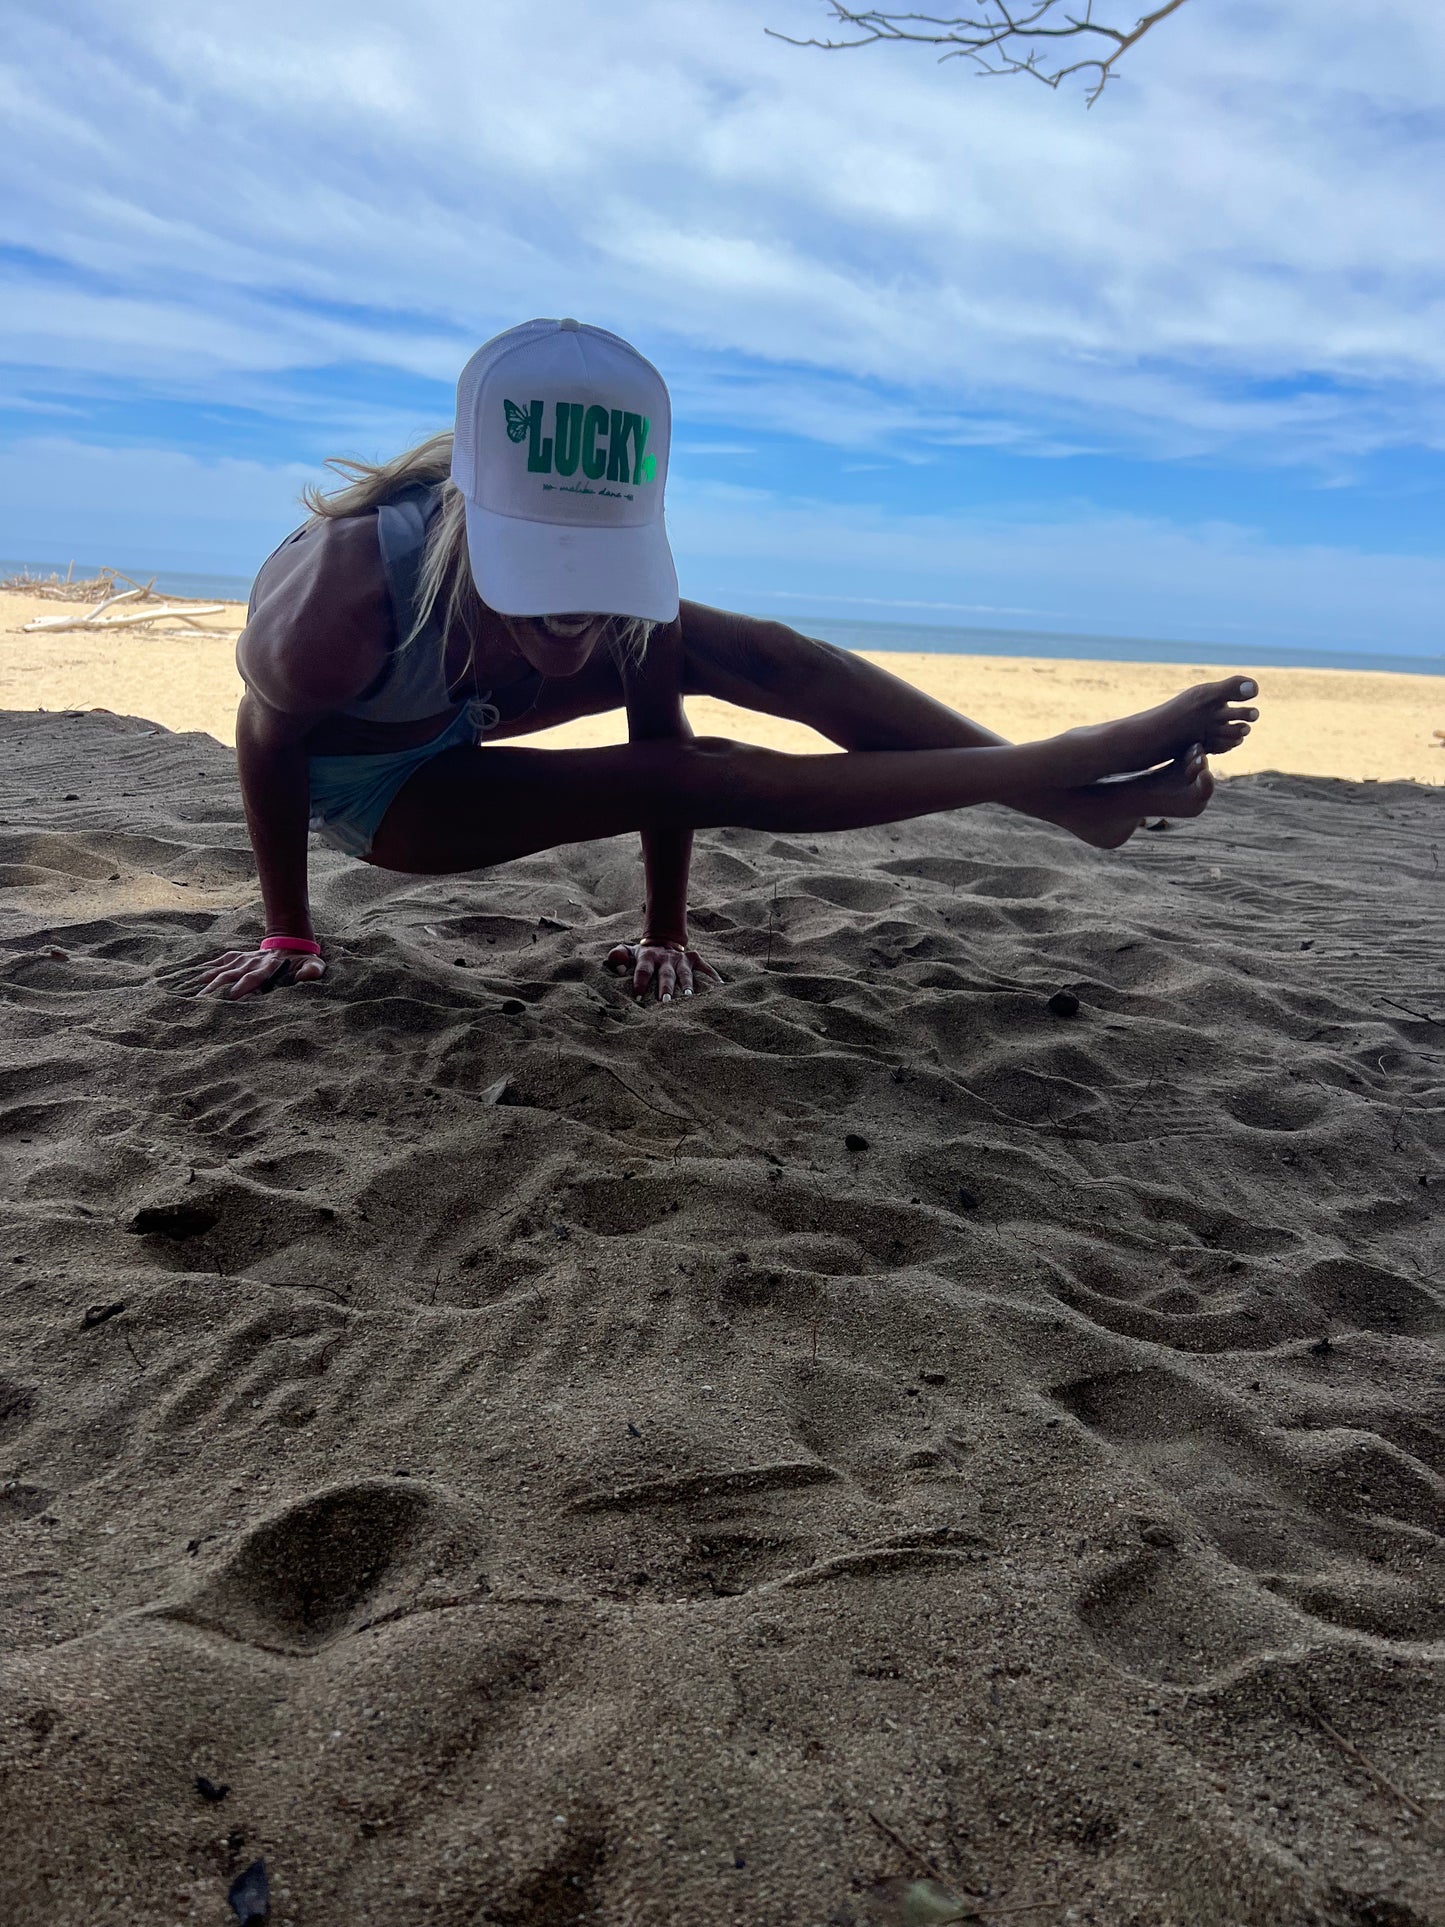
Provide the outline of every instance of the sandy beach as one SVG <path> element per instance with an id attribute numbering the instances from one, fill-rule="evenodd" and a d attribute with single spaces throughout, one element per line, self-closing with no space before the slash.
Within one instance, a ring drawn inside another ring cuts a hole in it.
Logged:
<path id="1" fill-rule="evenodd" d="M 6 1927 L 229 1921 L 228 1883 L 264 1857 L 274 1920 L 292 1927 L 856 1927 L 950 1917 L 903 1890 L 933 1880 L 962 1919 L 1075 1927 L 1438 1927 L 1445 1884 L 1445 1239 L 1445 750 L 1445 686 L 1436 679 L 1259 670 L 1269 712 L 1204 817 L 1105 854 L 992 807 L 839 837 L 711 831 L 697 843 L 693 934 L 727 982 L 684 1006 L 636 1009 L 599 962 L 636 925 L 640 872 L 632 841 L 581 845 L 464 879 L 391 876 L 317 847 L 312 891 L 331 966 L 323 983 L 227 1005 L 173 995 L 162 973 L 255 935 L 258 900 L 230 750 L 235 611 L 208 638 L 17 637 L 25 600 L 7 597 L 0 637 L 0 1903 Z M 884 665 L 1020 738 L 1137 707 L 1195 678 L 1176 667 L 886 656 Z"/>
<path id="2" fill-rule="evenodd" d="M 1218 773 L 1232 776 L 1270 771 L 1361 780 L 1445 784 L 1445 748 L 1433 732 L 1445 729 L 1445 677 L 1260 667 L 1245 659 L 1162 665 L 1045 659 L 886 653 L 868 658 L 1015 741 L 1034 740 L 1078 724 L 1102 721 L 1159 702 L 1188 683 L 1237 671 L 1251 671 L 1261 683 L 1268 715 L 1251 740 L 1220 765 Z M 0 709 L 110 708 L 118 713 L 145 716 L 175 731 L 203 730 L 221 743 L 234 744 L 234 714 L 243 689 L 233 662 L 234 644 L 246 617 L 243 604 L 227 605 L 223 614 L 199 619 L 215 640 L 134 629 L 103 637 L 72 631 L 50 636 L 22 635 L 22 624 L 66 606 L 0 588 Z M 698 733 L 721 734 L 779 749 L 823 751 L 832 747 L 808 728 L 706 699 L 694 699 L 687 707 Z M 593 746 L 625 739 L 625 722 L 619 714 L 584 720 L 528 738 L 539 746 Z"/>

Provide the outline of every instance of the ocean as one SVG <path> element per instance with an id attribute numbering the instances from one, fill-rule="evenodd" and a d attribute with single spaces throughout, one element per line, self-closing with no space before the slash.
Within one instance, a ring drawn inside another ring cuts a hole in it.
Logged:
<path id="1" fill-rule="evenodd" d="M 885 623 L 789 613 L 790 626 L 840 647 L 867 652 L 932 653 L 1168 664 L 1329 669 L 1445 676 L 1445 655 L 1412 655 L 1373 650 L 1342 651 L 1322 647 L 1288 648 L 1210 640 L 1186 642 L 1171 639 L 926 624 Z M 246 602 L 250 591 L 250 577 L 137 569 L 132 572 L 142 582 L 154 574 L 155 588 L 166 595 Z M 0 561 L 0 579 L 24 572 L 39 576 L 64 575 L 69 565 L 80 578 L 99 572 L 92 564 L 62 565 Z"/>
<path id="2" fill-rule="evenodd" d="M 984 628 L 843 621 L 828 617 L 790 618 L 792 626 L 837 646 L 869 652 L 932 652 L 973 655 L 1254 668 L 1280 667 L 1445 675 L 1445 656 L 1421 656 L 1372 651 L 1334 651 L 1324 648 L 1284 648 L 1216 640 L 1192 641 Z"/>

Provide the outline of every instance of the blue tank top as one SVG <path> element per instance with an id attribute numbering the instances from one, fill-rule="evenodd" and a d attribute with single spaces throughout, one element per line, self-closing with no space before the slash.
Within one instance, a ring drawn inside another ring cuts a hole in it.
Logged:
<path id="1" fill-rule="evenodd" d="M 394 627 L 388 664 L 370 687 L 338 713 L 352 718 L 384 723 L 417 721 L 462 708 L 449 694 L 445 665 L 445 636 L 439 613 L 434 609 L 425 626 L 404 650 L 399 644 L 411 631 L 428 528 L 441 503 L 442 483 L 408 485 L 376 509 L 380 555 L 392 609 Z"/>
<path id="2" fill-rule="evenodd" d="M 440 612 L 434 609 L 424 626 L 405 649 L 399 645 L 412 631 L 421 570 L 429 527 L 441 505 L 444 483 L 409 483 L 376 509 L 379 551 L 393 618 L 387 664 L 367 689 L 336 713 L 352 718 L 379 723 L 413 722 L 460 711 L 470 701 L 480 728 L 495 727 L 499 713 L 487 699 L 491 692 L 457 701 L 449 692 L 445 662 L 446 637 Z M 301 537 L 309 523 L 288 536 L 273 554 Z M 533 679 L 540 690 L 543 678 L 536 672 Z"/>

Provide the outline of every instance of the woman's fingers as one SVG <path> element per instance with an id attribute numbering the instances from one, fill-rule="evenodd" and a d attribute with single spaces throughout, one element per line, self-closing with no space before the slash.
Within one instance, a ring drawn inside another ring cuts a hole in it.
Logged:
<path id="1" fill-rule="evenodd" d="M 167 987 L 183 993 L 210 979 L 217 971 L 238 961 L 243 953 L 229 951 L 218 958 L 208 959 L 203 962 L 193 960 L 164 967 L 155 973 L 156 980 Z"/>
<path id="2" fill-rule="evenodd" d="M 229 1000 L 237 1000 L 258 989 L 278 973 L 279 966 L 254 965 L 234 976 L 224 994 Z"/>
<path id="3" fill-rule="evenodd" d="M 279 971 L 283 959 L 278 953 L 254 953 L 243 957 L 239 961 L 217 974 L 199 995 L 217 994 L 232 1000 L 243 996 L 267 982 Z"/>
<path id="4" fill-rule="evenodd" d="M 233 1000 L 253 992 L 284 973 L 292 983 L 312 981 L 324 974 L 325 964 L 321 958 L 298 957 L 293 954 L 268 952 L 253 960 L 250 968 L 244 971 L 228 993 Z"/>
<path id="5" fill-rule="evenodd" d="M 278 958 L 274 953 L 266 953 L 266 967 L 252 969 L 244 974 L 229 994 L 233 999 L 249 994 L 274 978 L 284 976 L 294 985 L 317 980 L 325 973 L 325 963 L 319 958 L 299 958 L 283 955 Z"/>
<path id="6" fill-rule="evenodd" d="M 200 966 L 188 965 L 180 971 L 163 975 L 161 980 L 176 993 L 200 997 L 213 996 L 233 1000 L 251 994 L 284 973 L 291 982 L 299 984 L 320 980 L 327 967 L 321 958 L 290 953 L 253 951 L 230 951 Z"/>
<path id="7" fill-rule="evenodd" d="M 722 977 L 693 950 L 669 945 L 618 944 L 607 955 L 605 961 L 607 967 L 618 973 L 632 972 L 631 992 L 640 1000 L 650 989 L 659 1003 L 675 1001 L 682 997 L 691 997 L 700 986 L 723 983 Z"/>
<path id="8" fill-rule="evenodd" d="M 236 958 L 228 961 L 223 960 L 206 966 L 177 985 L 176 988 L 185 993 L 196 995 L 207 995 L 220 984 L 231 981 L 244 970 L 245 964 L 242 959 Z"/>

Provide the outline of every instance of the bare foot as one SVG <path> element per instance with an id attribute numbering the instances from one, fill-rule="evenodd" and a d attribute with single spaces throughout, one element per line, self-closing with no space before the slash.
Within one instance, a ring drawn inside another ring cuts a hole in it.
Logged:
<path id="1" fill-rule="evenodd" d="M 1210 801 L 1214 786 L 1205 756 L 1193 752 L 1160 769 L 1124 780 L 1044 793 L 1017 806 L 1028 814 L 1059 825 L 1096 848 L 1119 848 L 1127 841 L 1149 816 L 1188 817 L 1200 814 Z"/>
<path id="2" fill-rule="evenodd" d="M 1120 774 L 1147 771 L 1197 750 L 1207 755 L 1223 753 L 1237 746 L 1249 733 L 1249 724 L 1258 719 L 1258 709 L 1234 705 L 1259 693 L 1253 680 L 1238 676 L 1194 687 L 1154 708 L 1117 721 L 1070 730 L 1051 740 L 1050 747 L 1060 751 L 1060 773 L 1071 788 Z"/>

